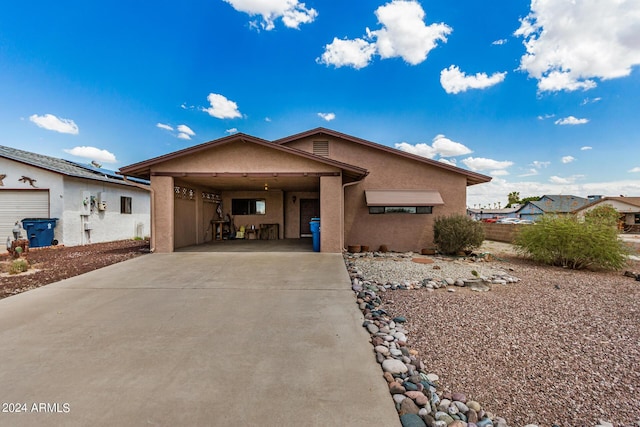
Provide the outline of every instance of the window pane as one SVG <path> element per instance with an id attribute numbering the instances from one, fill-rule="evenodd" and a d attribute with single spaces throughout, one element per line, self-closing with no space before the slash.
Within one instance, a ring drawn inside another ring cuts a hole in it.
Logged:
<path id="1" fill-rule="evenodd" d="M 432 206 L 420 206 L 416 208 L 416 213 L 421 214 L 431 214 L 432 212 Z"/>
<path id="2" fill-rule="evenodd" d="M 252 215 L 256 214 L 263 215 L 266 213 L 266 201 L 263 199 L 232 199 L 232 215 Z"/>
<path id="3" fill-rule="evenodd" d="M 406 213 L 415 214 L 416 212 L 416 207 L 385 207 L 385 213 Z"/>
<path id="4" fill-rule="evenodd" d="M 372 214 L 382 214 L 385 212 L 385 208 L 384 207 L 376 206 L 370 206 L 369 209 L 369 213 Z"/>
<path id="5" fill-rule="evenodd" d="M 266 204 L 265 200 L 261 199 L 257 199 L 259 200 L 255 200 L 255 213 L 258 214 L 265 214 L 266 212 Z"/>

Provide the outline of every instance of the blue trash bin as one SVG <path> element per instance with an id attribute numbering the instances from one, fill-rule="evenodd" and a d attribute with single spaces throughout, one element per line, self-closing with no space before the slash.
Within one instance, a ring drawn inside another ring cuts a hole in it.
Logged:
<path id="1" fill-rule="evenodd" d="M 312 218 L 310 223 L 310 227 L 312 235 L 312 237 L 313 251 L 318 252 L 320 252 L 320 218 Z"/>
<path id="2" fill-rule="evenodd" d="M 54 238 L 54 229 L 57 223 L 58 218 L 26 218 L 21 221 L 24 229 L 26 230 L 27 237 L 30 247 L 41 247 L 54 245 L 58 243 Z"/>

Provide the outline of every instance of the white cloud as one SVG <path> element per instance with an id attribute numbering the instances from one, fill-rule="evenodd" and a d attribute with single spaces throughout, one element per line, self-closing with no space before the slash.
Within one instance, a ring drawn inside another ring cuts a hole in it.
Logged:
<path id="1" fill-rule="evenodd" d="M 500 39 L 492 42 L 492 45 L 503 45 L 507 43 L 509 41 L 506 39 Z"/>
<path id="2" fill-rule="evenodd" d="M 368 32 L 371 37 L 375 37 L 378 54 L 383 58 L 401 57 L 410 64 L 415 65 L 424 61 L 431 50 L 435 48 L 438 41 L 447 42 L 446 36 L 452 32 L 452 28 L 443 23 L 427 25 L 423 22 L 426 15 L 421 5 L 416 1 L 394 0 L 380 7 L 375 12 L 379 23 L 384 27 L 379 30 Z"/>
<path id="3" fill-rule="evenodd" d="M 485 73 L 477 73 L 474 75 L 467 75 L 463 72 L 456 65 L 452 65 L 447 69 L 442 69 L 440 76 L 440 81 L 442 86 L 446 92 L 456 94 L 460 92 L 464 92 L 470 89 L 484 89 L 497 84 L 503 81 L 507 73 L 503 72 L 494 73 L 490 77 Z"/>
<path id="4" fill-rule="evenodd" d="M 185 140 L 191 140 L 191 136 L 188 134 L 180 132 L 179 134 L 178 132 L 177 138 Z"/>
<path id="5" fill-rule="evenodd" d="M 584 146 L 579 149 L 582 151 L 592 150 L 594 148 L 590 146 Z"/>
<path id="6" fill-rule="evenodd" d="M 445 157 L 453 157 L 468 154 L 472 152 L 469 148 L 462 144 L 451 140 L 440 133 L 434 137 L 431 145 L 425 143 L 411 144 L 404 142 L 395 144 L 395 148 L 409 153 L 429 158 L 433 158 L 437 155 Z"/>
<path id="7" fill-rule="evenodd" d="M 208 113 L 210 116 L 221 119 L 238 118 L 242 116 L 236 103 L 219 94 L 210 93 L 207 98 L 210 104 L 210 108 L 203 108 L 202 110 Z"/>
<path id="8" fill-rule="evenodd" d="M 54 115 L 50 114 L 45 114 L 41 116 L 34 114 L 29 117 L 29 120 L 34 123 L 39 127 L 57 132 L 70 134 L 77 135 L 79 132 L 79 128 L 73 120 L 60 118 Z"/>
<path id="9" fill-rule="evenodd" d="M 345 40 L 334 38 L 333 42 L 325 46 L 325 51 L 320 58 L 317 58 L 316 62 L 328 65 L 332 65 L 338 68 L 345 66 L 349 66 L 358 69 L 364 68 L 368 65 L 376 51 L 375 45 L 367 41 L 360 38 L 352 40 Z"/>
<path id="10" fill-rule="evenodd" d="M 415 65 L 425 61 L 430 51 L 436 47 L 439 41 L 446 42 L 452 28 L 443 23 L 426 25 L 424 21 L 426 15 L 419 2 L 412 0 L 394 0 L 376 9 L 375 14 L 382 28 L 375 30 L 366 29 L 366 37 L 349 40 L 334 38 L 332 43 L 325 45 L 325 51 L 316 62 L 337 67 L 348 66 L 358 69 L 368 66 L 374 54 L 378 55 L 383 59 L 400 57 L 409 64 Z"/>
<path id="11" fill-rule="evenodd" d="M 602 100 L 602 98 L 601 97 L 598 97 L 594 98 L 586 98 L 582 101 L 581 105 L 585 105 L 593 103 L 596 103 Z"/>
<path id="12" fill-rule="evenodd" d="M 576 125 L 585 124 L 589 122 L 589 120 L 585 118 L 577 118 L 573 116 L 568 116 L 568 117 L 556 120 L 553 124 L 560 125 Z"/>
<path id="13" fill-rule="evenodd" d="M 534 161 L 533 160 L 532 165 L 533 167 L 538 169 L 545 168 L 549 166 L 551 162 L 547 161 L 536 161 L 538 160 Z"/>
<path id="14" fill-rule="evenodd" d="M 263 28 L 268 31 L 275 27 L 274 20 L 280 18 L 285 26 L 291 28 L 299 28 L 299 24 L 310 23 L 319 15 L 315 9 L 306 7 L 305 3 L 301 3 L 296 0 L 223 0 L 232 6 L 235 10 L 249 14 L 251 16 L 261 16 L 263 21 L 258 24 Z M 257 23 L 252 23 L 255 27 Z"/>
<path id="15" fill-rule="evenodd" d="M 78 146 L 71 149 L 64 149 L 65 152 L 74 156 L 81 157 L 93 160 L 100 162 L 109 163 L 116 163 L 117 161 L 115 155 L 109 151 L 100 149 L 95 147 L 87 146 Z"/>
<path id="16" fill-rule="evenodd" d="M 479 158 L 469 157 L 462 160 L 463 163 L 470 169 L 474 171 L 494 170 L 505 169 L 513 165 L 513 162 L 509 161 L 499 161 L 491 159 L 483 158 Z"/>
<path id="17" fill-rule="evenodd" d="M 504 176 L 509 175 L 509 172 L 506 170 L 502 169 L 500 170 L 496 170 L 489 172 L 489 175 L 494 176 Z"/>
<path id="18" fill-rule="evenodd" d="M 272 122 L 272 119 L 269 117 L 265 117 L 265 122 Z"/>
<path id="19" fill-rule="evenodd" d="M 573 156 L 567 155 L 569 156 L 564 156 L 561 158 L 561 162 L 564 164 L 570 163 L 576 160 Z"/>
<path id="20" fill-rule="evenodd" d="M 564 178 L 557 176 L 551 176 L 549 179 L 550 182 L 557 184 L 572 184 L 576 182 L 576 181 L 584 178 L 584 175 L 575 175 L 568 177 Z"/>
<path id="21" fill-rule="evenodd" d="M 530 168 L 526 173 L 518 175 L 520 177 L 524 177 L 535 176 L 539 174 L 539 173 L 538 169 L 534 168 Z"/>
<path id="22" fill-rule="evenodd" d="M 186 134 L 190 136 L 194 136 L 196 135 L 194 131 L 186 125 L 182 124 L 180 125 L 178 125 L 177 128 L 178 132 Z"/>
<path id="23" fill-rule="evenodd" d="M 548 114 L 544 115 L 539 115 L 537 118 L 540 120 L 544 120 L 549 119 L 555 117 L 555 114 Z"/>
<path id="24" fill-rule="evenodd" d="M 226 129 L 225 132 L 229 134 L 231 134 L 238 133 L 238 129 L 236 128 L 229 128 L 231 129 Z"/>
<path id="25" fill-rule="evenodd" d="M 169 131 L 173 131 L 173 127 L 167 124 L 159 123 L 158 124 L 157 122 L 156 127 L 162 129 Z"/>
<path id="26" fill-rule="evenodd" d="M 328 122 L 334 120 L 336 117 L 334 113 L 317 113 L 319 117 L 320 117 L 326 121 Z"/>
<path id="27" fill-rule="evenodd" d="M 640 167 L 635 167 L 631 169 L 627 172 L 632 173 L 640 173 Z"/>
<path id="28" fill-rule="evenodd" d="M 523 37 L 523 43 L 526 48 L 526 54 L 522 56 L 519 69 L 525 71 L 532 77 L 538 80 L 538 90 L 543 91 L 569 91 L 590 89 L 596 86 L 594 79 L 611 79 L 630 75 L 633 66 L 640 64 L 640 40 L 638 28 L 640 13 L 640 2 L 619 0 L 595 0 L 591 1 L 532 1 L 530 14 L 521 21 L 521 25 L 514 35 Z"/>
<path id="29" fill-rule="evenodd" d="M 449 158 L 439 158 L 438 160 L 439 162 L 453 166 L 457 166 L 457 163 L 455 158 L 447 159 Z"/>

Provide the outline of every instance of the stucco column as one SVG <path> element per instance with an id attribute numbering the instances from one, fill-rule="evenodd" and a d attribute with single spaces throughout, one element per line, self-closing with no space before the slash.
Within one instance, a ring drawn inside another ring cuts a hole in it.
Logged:
<path id="1" fill-rule="evenodd" d="M 155 193 L 155 206 L 153 218 L 155 233 L 151 235 L 152 245 L 158 253 L 170 253 L 174 251 L 174 181 L 173 177 L 159 176 L 151 176 L 151 186 Z"/>
<path id="2" fill-rule="evenodd" d="M 322 176 L 320 179 L 320 213 L 321 223 L 320 246 L 321 252 L 342 253 L 341 243 L 342 223 L 343 220 L 341 212 L 342 194 L 342 176 Z"/>

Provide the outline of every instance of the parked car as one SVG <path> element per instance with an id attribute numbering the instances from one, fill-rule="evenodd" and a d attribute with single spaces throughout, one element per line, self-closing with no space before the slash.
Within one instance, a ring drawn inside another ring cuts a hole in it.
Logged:
<path id="1" fill-rule="evenodd" d="M 519 223 L 520 220 L 517 218 L 507 217 L 509 218 L 502 218 L 498 220 L 497 219 L 497 223 L 502 224 L 515 224 Z"/>
<path id="2" fill-rule="evenodd" d="M 535 222 L 531 220 L 520 220 L 516 223 L 519 224 L 535 224 Z"/>

